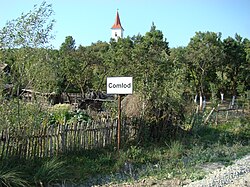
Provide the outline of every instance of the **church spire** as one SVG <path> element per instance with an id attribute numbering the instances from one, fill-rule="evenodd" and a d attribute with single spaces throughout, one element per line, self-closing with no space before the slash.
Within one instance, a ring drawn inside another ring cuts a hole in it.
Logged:
<path id="1" fill-rule="evenodd" d="M 111 28 L 112 32 L 111 34 L 111 38 L 115 39 L 115 41 L 118 41 L 118 38 L 123 38 L 123 32 L 124 30 L 121 24 L 120 18 L 119 15 L 118 10 L 117 8 L 116 19 L 115 17 L 115 22 Z"/>
<path id="2" fill-rule="evenodd" d="M 120 29 L 124 30 L 121 24 L 120 17 L 119 18 L 118 8 L 117 11 L 115 22 L 112 27 L 111 29 Z"/>

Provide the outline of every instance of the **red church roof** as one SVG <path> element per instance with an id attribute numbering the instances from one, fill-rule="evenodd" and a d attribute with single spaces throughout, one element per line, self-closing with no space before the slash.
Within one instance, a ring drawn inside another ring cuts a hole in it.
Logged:
<path id="1" fill-rule="evenodd" d="M 117 12 L 115 22 L 112 27 L 111 29 L 120 29 L 124 30 L 122 26 L 121 25 L 121 21 L 120 20 L 118 10 Z"/>

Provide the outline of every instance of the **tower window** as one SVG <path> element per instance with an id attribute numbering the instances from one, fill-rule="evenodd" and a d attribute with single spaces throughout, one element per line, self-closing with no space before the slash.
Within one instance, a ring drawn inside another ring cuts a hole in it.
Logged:
<path id="1" fill-rule="evenodd" d="M 115 32 L 115 37 L 117 37 L 117 32 Z"/>

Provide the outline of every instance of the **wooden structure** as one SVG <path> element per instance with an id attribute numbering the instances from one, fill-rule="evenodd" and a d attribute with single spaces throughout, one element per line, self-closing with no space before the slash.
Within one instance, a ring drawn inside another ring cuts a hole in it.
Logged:
<path id="1" fill-rule="evenodd" d="M 51 157 L 59 154 L 76 151 L 80 151 L 88 149 L 101 148 L 111 145 L 115 146 L 117 139 L 117 120 L 103 122 L 100 121 L 96 122 L 86 122 L 71 124 L 54 125 L 46 127 L 42 127 L 37 129 L 11 128 L 3 129 L 0 133 L 0 159 L 14 157 L 30 159 L 38 157 Z M 126 125 L 125 120 L 122 123 L 121 135 L 123 143 L 136 136 L 137 130 L 131 126 Z"/>
<path id="2" fill-rule="evenodd" d="M 30 89 L 22 89 L 21 91 L 21 95 L 24 100 L 28 102 L 30 102 L 34 100 L 38 100 L 43 103 L 47 105 L 53 104 L 52 105 L 60 103 L 60 99 L 59 95 L 54 92 L 50 93 L 44 93 L 40 92 Z"/>
<path id="3" fill-rule="evenodd" d="M 228 103 L 223 103 L 223 105 L 218 104 L 218 106 L 217 107 L 213 107 L 209 113 L 206 117 L 204 121 L 204 125 L 205 124 L 209 121 L 210 121 L 215 124 L 218 124 L 227 122 L 231 120 L 239 117 L 244 116 L 247 114 L 247 111 L 245 111 L 245 107 L 244 103 L 242 106 L 235 105 L 231 105 L 231 103 L 230 102 L 228 107 L 226 104 Z"/>

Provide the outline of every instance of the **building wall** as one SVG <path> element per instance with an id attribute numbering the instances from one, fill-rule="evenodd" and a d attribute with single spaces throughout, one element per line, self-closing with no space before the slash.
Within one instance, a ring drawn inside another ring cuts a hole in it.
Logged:
<path id="1" fill-rule="evenodd" d="M 116 40 L 117 42 L 118 38 L 123 38 L 123 33 L 122 29 L 112 29 L 112 30 L 111 38 L 115 39 L 115 42 Z"/>

